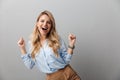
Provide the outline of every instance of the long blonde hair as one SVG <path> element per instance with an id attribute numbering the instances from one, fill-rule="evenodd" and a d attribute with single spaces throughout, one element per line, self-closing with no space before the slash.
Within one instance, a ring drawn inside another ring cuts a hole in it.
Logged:
<path id="1" fill-rule="evenodd" d="M 58 52 L 56 51 L 60 48 L 59 35 L 57 33 L 56 29 L 55 20 L 51 12 L 44 10 L 46 11 L 41 12 L 41 13 L 38 17 L 36 23 L 40 20 L 38 19 L 43 15 L 47 15 L 50 19 L 51 25 L 51 29 L 47 36 L 48 42 L 49 48 L 50 46 L 53 50 L 56 56 L 58 56 Z M 35 26 L 33 32 L 31 36 L 32 50 L 31 56 L 33 57 L 31 58 L 35 58 L 36 53 L 39 51 L 42 46 L 40 42 L 41 38 L 40 40 L 40 33 L 38 29 L 37 24 L 35 24 Z"/>

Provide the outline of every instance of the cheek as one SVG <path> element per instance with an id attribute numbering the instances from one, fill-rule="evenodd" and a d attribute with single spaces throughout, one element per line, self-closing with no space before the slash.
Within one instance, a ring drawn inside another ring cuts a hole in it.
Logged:
<path id="1" fill-rule="evenodd" d="M 40 27 L 42 24 L 43 23 L 37 22 L 37 26 Z"/>
<path id="2" fill-rule="evenodd" d="M 38 30 L 42 29 L 41 28 L 41 24 L 37 24 Z"/>
<path id="3" fill-rule="evenodd" d="M 41 27 L 38 26 L 38 31 L 41 32 Z"/>
<path id="4" fill-rule="evenodd" d="M 50 25 L 49 30 L 50 31 L 52 27 Z"/>

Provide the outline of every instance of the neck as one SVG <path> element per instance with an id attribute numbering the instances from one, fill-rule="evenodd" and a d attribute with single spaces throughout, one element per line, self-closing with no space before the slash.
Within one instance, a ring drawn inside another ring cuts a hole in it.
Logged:
<path id="1" fill-rule="evenodd" d="M 47 38 L 45 35 L 42 35 L 40 38 L 43 43 Z"/>
<path id="2" fill-rule="evenodd" d="M 43 42 L 46 38 L 46 36 L 42 36 L 41 39 Z"/>

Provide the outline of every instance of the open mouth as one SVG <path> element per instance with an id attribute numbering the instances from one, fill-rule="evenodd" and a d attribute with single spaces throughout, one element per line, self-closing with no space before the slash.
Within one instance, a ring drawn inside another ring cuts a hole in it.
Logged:
<path id="1" fill-rule="evenodd" d="M 46 28 L 43 27 L 42 26 L 42 30 L 47 30 L 49 28 L 45 27 Z"/>

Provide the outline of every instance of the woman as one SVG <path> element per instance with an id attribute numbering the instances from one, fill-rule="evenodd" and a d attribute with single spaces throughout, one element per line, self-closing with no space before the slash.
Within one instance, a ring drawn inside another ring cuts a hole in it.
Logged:
<path id="1" fill-rule="evenodd" d="M 54 18 L 51 12 L 47 11 L 43 11 L 38 17 L 32 34 L 31 37 L 30 41 L 28 43 L 27 48 L 26 50 L 25 43 L 25 42 L 23 38 L 20 38 L 18 42 L 18 47 L 19 45 L 22 54 L 21 56 L 24 63 L 28 68 L 32 69 L 35 64 L 36 64 L 41 71 L 45 73 L 46 73 L 46 80 L 80 80 L 80 78 L 77 74 L 71 67 L 69 64 L 70 61 L 72 56 L 75 43 L 76 39 L 76 36 L 72 34 L 68 35 L 69 43 L 68 49 L 66 49 L 64 41 L 61 39 L 56 31 L 55 22 Z"/>

